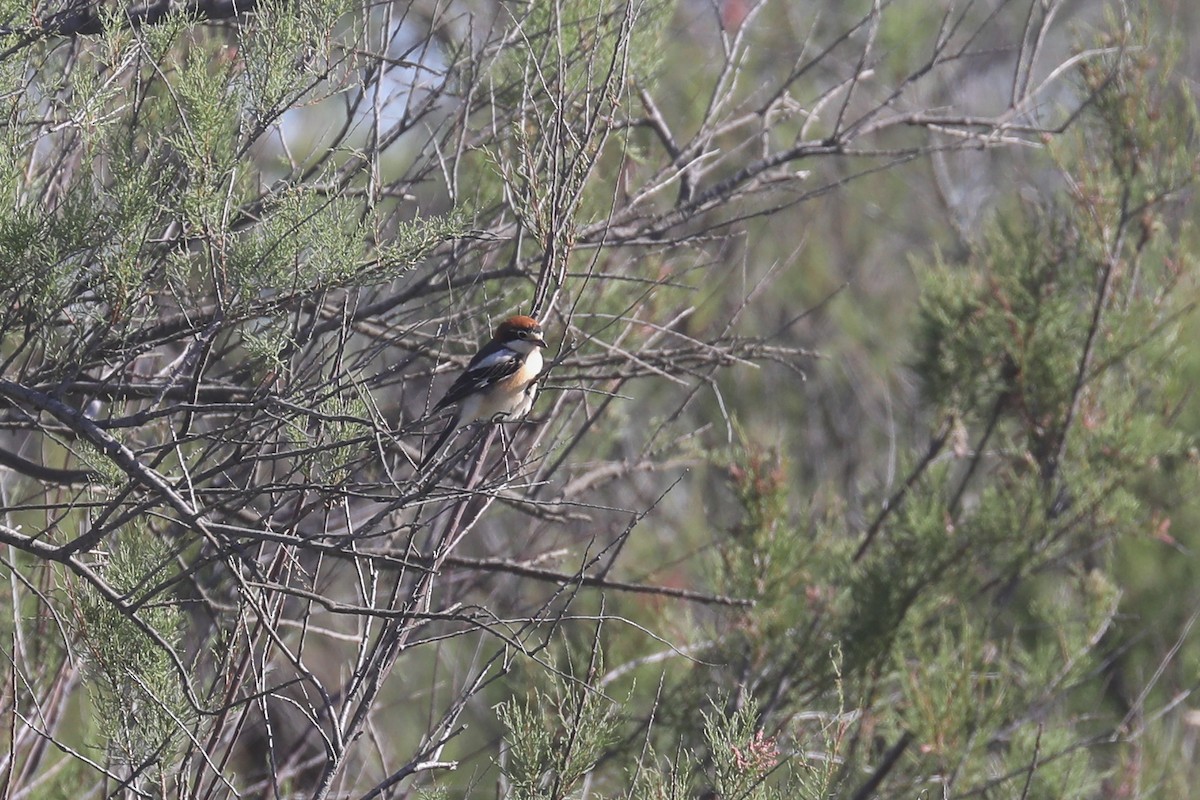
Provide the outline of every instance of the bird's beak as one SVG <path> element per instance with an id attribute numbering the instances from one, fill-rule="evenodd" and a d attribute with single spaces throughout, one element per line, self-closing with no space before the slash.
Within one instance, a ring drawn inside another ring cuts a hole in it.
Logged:
<path id="1" fill-rule="evenodd" d="M 545 348 L 549 347 L 547 343 L 540 335 L 530 340 L 535 345 L 540 348 Z"/>

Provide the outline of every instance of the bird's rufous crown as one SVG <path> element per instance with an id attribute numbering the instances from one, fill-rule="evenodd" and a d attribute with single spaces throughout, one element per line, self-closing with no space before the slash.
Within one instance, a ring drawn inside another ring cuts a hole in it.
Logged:
<path id="1" fill-rule="evenodd" d="M 504 334 L 509 331 L 519 331 L 523 330 L 528 331 L 538 330 L 541 327 L 537 320 L 532 317 L 524 315 L 517 315 L 509 318 L 500 324 L 496 330 L 496 338 L 504 338 Z"/>

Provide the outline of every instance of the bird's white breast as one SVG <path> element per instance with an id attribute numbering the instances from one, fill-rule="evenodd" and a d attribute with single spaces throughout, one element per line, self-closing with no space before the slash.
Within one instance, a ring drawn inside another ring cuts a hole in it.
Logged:
<path id="1" fill-rule="evenodd" d="M 498 414 L 503 414 L 511 418 L 519 418 L 531 411 L 536 388 L 530 387 L 542 370 L 544 362 L 540 350 L 532 349 L 525 357 L 520 368 L 511 376 L 493 385 L 489 389 L 467 398 L 462 404 L 460 418 L 461 423 L 490 420 Z"/>

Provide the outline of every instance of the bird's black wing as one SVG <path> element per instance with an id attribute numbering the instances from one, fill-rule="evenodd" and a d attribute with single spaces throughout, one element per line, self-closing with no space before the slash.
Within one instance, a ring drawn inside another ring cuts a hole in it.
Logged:
<path id="1" fill-rule="evenodd" d="M 432 411 L 436 412 L 461 401 L 469 395 L 486 388 L 516 373 L 522 367 L 523 359 L 519 353 L 505 347 L 486 347 L 475 356 L 464 371 L 435 406 Z"/>

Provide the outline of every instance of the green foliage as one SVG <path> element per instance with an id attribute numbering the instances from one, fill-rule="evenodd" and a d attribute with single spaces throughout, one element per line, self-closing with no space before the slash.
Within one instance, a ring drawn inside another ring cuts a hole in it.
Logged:
<path id="1" fill-rule="evenodd" d="M 349 465 L 361 450 L 363 441 L 368 438 L 370 429 L 361 421 L 366 417 L 366 405 L 360 400 L 334 396 L 323 401 L 318 410 L 321 419 L 316 433 L 312 438 L 311 446 L 316 449 L 314 478 L 317 483 L 327 485 L 340 485 L 350 477 Z"/>
<path id="2" fill-rule="evenodd" d="M 87 187 L 79 187 L 65 194 L 54 207 L 20 201 L 0 215 L 0 298 L 9 309 L 21 311 L 35 320 L 43 315 L 47 308 L 57 309 L 70 297 L 76 282 L 86 276 L 85 259 L 91 254 L 96 237 L 102 229 L 102 222 L 94 212 L 94 199 Z"/>
<path id="3" fill-rule="evenodd" d="M 222 210 L 235 200 L 238 183 L 234 173 L 238 151 L 240 116 L 236 94 L 232 90 L 233 65 L 212 61 L 204 50 L 196 49 L 184 58 L 171 75 L 171 92 L 160 99 L 165 120 L 170 120 L 166 139 L 182 161 L 189 179 L 179 197 L 181 211 L 187 224 L 199 230 L 214 226 L 222 217 Z"/>
<path id="4" fill-rule="evenodd" d="M 634 796 L 656 800 L 681 800 L 693 796 L 697 790 L 714 793 L 717 797 L 747 800 L 816 800 L 833 796 L 837 785 L 837 760 L 842 757 L 843 741 L 838 737 L 845 729 L 827 728 L 814 737 L 796 735 L 786 741 L 782 735 L 770 735 L 763 728 L 757 703 L 751 698 L 740 707 L 703 713 L 703 745 L 695 749 L 675 748 L 669 758 L 661 757 L 652 747 L 642 756 L 635 770 Z M 702 774 L 700 765 L 707 765 L 707 775 Z"/>
<path id="5" fill-rule="evenodd" d="M 128 476 L 122 469 L 92 444 L 85 441 L 79 441 L 74 444 L 72 452 L 79 460 L 79 462 L 98 476 L 96 483 L 91 488 L 92 492 L 112 491 L 117 489 L 128 481 Z"/>
<path id="6" fill-rule="evenodd" d="M 361 257 L 362 235 L 355 210 L 350 204 L 298 191 L 289 191 L 277 195 L 264 211 L 264 222 L 234 248 L 229 258 L 228 277 L 237 297 L 248 303 L 266 287 L 271 287 L 285 295 L 306 293 L 321 288 L 343 285 L 358 272 L 357 263 Z"/>
<path id="7" fill-rule="evenodd" d="M 775 741 L 758 727 L 757 710 L 752 703 L 726 715 L 705 715 L 704 734 L 712 758 L 713 787 L 718 796 L 760 799 L 781 796 L 771 791 L 764 785 L 768 777 L 780 762 L 780 755 Z"/>
<path id="8" fill-rule="evenodd" d="M 1164 71 L 1145 60 L 1112 60 L 1102 81 L 1083 74 L 1101 100 L 1076 137 L 1054 147 L 1063 189 L 1050 200 L 1004 208 L 962 260 L 943 258 L 920 271 L 922 286 L 914 365 L 931 417 L 944 421 L 925 457 L 900 464 L 905 490 L 888 492 L 887 505 L 847 542 L 837 508 L 805 526 L 798 524 L 784 462 L 777 454 L 746 445 L 729 468 L 731 498 L 741 513 L 723 541 L 719 588 L 757 603 L 720 629 L 719 642 L 702 656 L 738 675 L 737 696 L 771 704 L 773 714 L 833 712 L 831 673 L 814 656 L 840 644 L 850 706 L 868 709 L 871 730 L 886 743 L 911 738 L 920 757 L 905 757 L 891 774 L 894 795 L 934 775 L 951 793 L 990 792 L 1029 797 L 1093 797 L 1120 769 L 1110 750 L 1094 746 L 1120 736 L 1122 717 L 1098 680 L 1123 607 L 1113 550 L 1167 519 L 1163 484 L 1196 489 L 1196 472 L 1169 467 L 1195 448 L 1195 436 L 1173 422 L 1188 398 L 1176 372 L 1194 293 L 1190 224 L 1173 213 L 1181 190 L 1194 179 L 1196 163 L 1188 142 L 1196 124 L 1190 103 L 1176 103 Z M 719 673 L 695 667 L 691 686 L 679 686 L 679 706 L 692 707 L 719 684 Z M 664 768 L 655 796 L 678 796 L 682 771 Z M 721 774 L 724 785 L 743 793 L 754 790 Z"/>
<path id="9" fill-rule="evenodd" d="M 1028 218 L 1002 220 L 987 234 L 970 271 L 943 264 L 927 273 L 921 308 L 920 359 L 914 367 L 924 380 L 927 397 L 951 410 L 968 409 L 982 417 L 991 411 L 985 403 L 996 398 L 1026 406 L 1032 415 L 1062 414 L 1058 400 L 1070 395 L 1073 366 L 1087 331 L 1092 278 L 1074 250 L 1076 238 L 1067 222 L 1033 212 Z"/>
<path id="10" fill-rule="evenodd" d="M 374 259 L 368 262 L 363 256 L 364 244 L 372 235 L 369 223 L 354 204 L 300 190 L 285 190 L 273 197 L 264 212 L 264 223 L 255 226 L 246 236 L 238 237 L 228 256 L 227 271 L 232 300 L 250 308 L 268 293 L 283 299 L 349 286 L 378 284 L 399 275 L 426 256 L 432 247 L 463 232 L 460 215 L 431 216 L 400 226 L 389 245 L 379 248 Z"/>
<path id="11" fill-rule="evenodd" d="M 633 796 L 650 800 L 683 800 L 692 796 L 692 787 L 695 781 L 693 770 L 695 763 L 693 759 L 684 757 L 670 758 L 660 757 L 653 748 L 648 748 L 645 763 L 636 765 L 632 770 L 633 774 L 629 782 L 632 787 Z M 673 755 L 685 756 L 677 750 Z"/>
<path id="12" fill-rule="evenodd" d="M 183 626 L 182 613 L 164 598 L 136 611 L 122 611 L 90 585 L 79 583 L 77 591 L 78 610 L 73 624 L 79 650 L 84 658 L 94 710 L 93 718 L 107 753 L 119 763 L 134 768 L 152 764 L 152 770 L 142 780 L 174 772 L 174 754 L 192 724 L 192 716 L 170 648 L 177 653 Z M 97 571 L 114 590 L 136 598 L 170 561 L 162 541 L 139 524 L 131 524 L 113 541 L 106 562 Z"/>
<path id="13" fill-rule="evenodd" d="M 739 613 L 738 623 L 725 630 L 723 643 L 711 656 L 718 660 L 767 666 L 790 661 L 805 686 L 831 690 L 835 676 L 828 654 L 840 644 L 827 623 L 830 609 L 843 607 L 849 598 L 844 581 L 848 581 L 850 545 L 835 526 L 823 520 L 804 530 L 798 526 L 788 502 L 791 495 L 786 461 L 778 451 L 743 442 L 725 469 L 740 516 L 730 527 L 718 550 L 720 565 L 714 580 L 722 593 L 754 601 L 754 605 Z M 765 691 L 765 687 L 747 686 L 751 691 Z"/>
<path id="14" fill-rule="evenodd" d="M 589 685 L 564 681 L 555 683 L 549 692 L 533 691 L 524 702 L 515 697 L 497 706 L 496 711 L 507 732 L 508 747 L 501 765 L 511 788 L 510 796 L 516 800 L 568 797 L 582 778 L 594 769 L 598 760 L 617 739 L 617 704 Z"/>
<path id="15" fill-rule="evenodd" d="M 444 214 L 437 215 L 433 214 L 425 215 L 401 225 L 390 231 L 387 240 L 378 242 L 375 247 L 376 259 L 355 272 L 356 282 L 362 285 L 394 279 L 410 271 L 437 246 L 465 235 L 469 229 L 469 215 L 465 208 L 455 208 Z"/>
<path id="16" fill-rule="evenodd" d="M 936 508 L 936 497 L 969 498 L 969 509 L 949 504 L 946 520 L 969 552 L 974 578 L 966 585 L 986 598 L 989 586 L 1021 587 L 1023 612 L 1001 616 L 1013 632 L 981 651 L 971 622 L 958 621 L 949 640 L 943 622 L 938 658 L 924 646 L 908 692 L 920 738 L 949 757 L 943 768 L 967 780 L 983 781 L 989 770 L 984 753 L 966 759 L 976 743 L 1003 739 L 1002 762 L 991 767 L 1015 788 L 1028 783 L 1028 797 L 1093 796 L 1100 770 L 1079 744 L 1095 732 L 1066 702 L 1055 721 L 1008 720 L 980 739 L 989 722 L 974 716 L 993 708 L 980 675 L 1008 676 L 1007 705 L 1043 707 L 1073 694 L 1081 705 L 1095 696 L 1079 689 L 1101 664 L 1099 645 L 1114 622 L 1121 592 L 1112 576 L 1111 543 L 1127 542 L 1167 513 L 1146 490 L 1148 478 L 1194 483 L 1196 476 L 1161 472 L 1162 464 L 1194 446 L 1194 437 L 1173 424 L 1171 410 L 1184 400 L 1167 366 L 1179 351 L 1183 323 L 1196 298 L 1183 266 L 1193 259 L 1170 234 L 1172 208 L 1179 191 L 1195 179 L 1196 163 L 1189 144 L 1197 125 L 1194 106 L 1178 96 L 1143 48 L 1135 57 L 1089 62 L 1080 75 L 1098 100 L 1085 125 L 1054 149 L 1067 188 L 1053 204 L 1005 211 L 973 251 L 969 264 L 940 264 L 924 273 L 916 368 L 931 403 L 965 423 L 954 456 L 964 466 L 948 480 L 920 482 L 919 496 Z M 888 529 L 890 539 L 907 527 L 902 513 Z M 1089 570 L 1077 566 L 1078 553 L 1088 553 Z M 981 652 L 992 653 L 989 669 L 978 659 Z M 986 479 L 971 481 L 976 469 L 986 470 Z"/>
<path id="17" fill-rule="evenodd" d="M 450 795 L 448 791 L 441 787 L 429 787 L 427 788 L 422 788 L 417 791 L 415 796 L 420 800 L 449 800 Z"/>
<path id="18" fill-rule="evenodd" d="M 98 267 L 97 292 L 118 321 L 140 309 L 150 293 L 151 286 L 147 284 L 140 245 L 163 220 L 161 199 L 166 190 L 159 175 L 145 168 L 145 163 L 126 149 L 114 148 L 107 154 L 106 162 L 113 190 L 104 193 L 100 214 L 105 235 L 98 253 Z"/>
<path id="19" fill-rule="evenodd" d="M 280 319 L 271 319 L 244 330 L 241 339 L 241 344 L 249 357 L 248 361 L 254 368 L 254 377 L 260 380 L 265 380 L 277 375 L 286 375 L 288 371 L 288 364 L 285 358 L 286 352 L 295 344 L 284 321 Z"/>
<path id="20" fill-rule="evenodd" d="M 331 67 L 334 28 L 352 6 L 345 0 L 323 0 L 298 7 L 283 0 L 270 0 L 255 5 L 255 24 L 240 29 L 240 46 L 246 98 L 256 125 L 265 126 L 312 89 Z"/>

